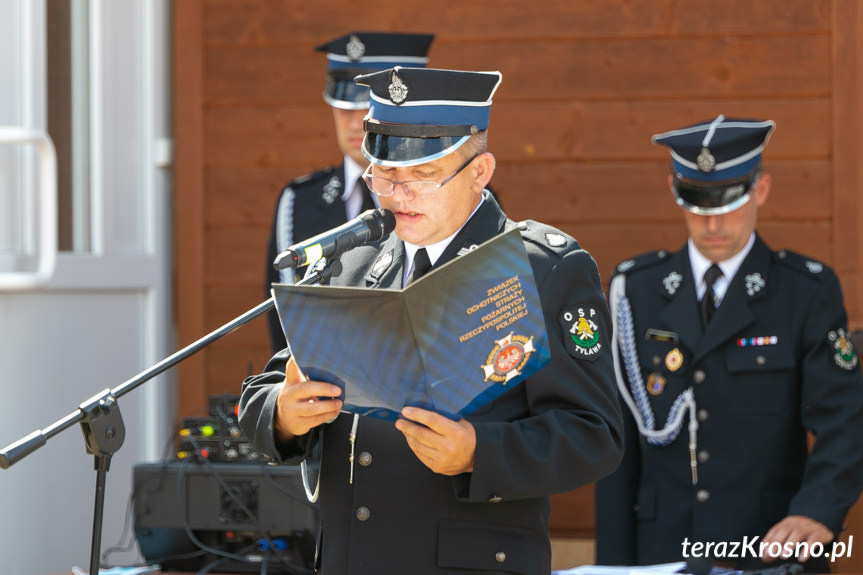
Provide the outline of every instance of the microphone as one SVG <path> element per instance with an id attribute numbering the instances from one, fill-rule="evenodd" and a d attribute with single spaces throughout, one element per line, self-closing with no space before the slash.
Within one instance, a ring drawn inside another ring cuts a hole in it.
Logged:
<path id="1" fill-rule="evenodd" d="M 295 244 L 277 256 L 273 264 L 276 270 L 302 267 L 323 257 L 337 257 L 346 251 L 369 242 L 377 241 L 394 230 L 396 224 L 394 215 L 391 211 L 383 209 L 366 211 L 344 224 L 306 240 Z"/>

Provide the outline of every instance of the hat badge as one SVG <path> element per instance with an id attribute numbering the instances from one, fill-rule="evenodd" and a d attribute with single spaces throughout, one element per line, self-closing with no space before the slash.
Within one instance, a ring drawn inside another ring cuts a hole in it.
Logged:
<path id="1" fill-rule="evenodd" d="M 358 37 L 352 33 L 346 46 L 346 55 L 353 61 L 359 60 L 365 53 L 366 47 Z"/>
<path id="2" fill-rule="evenodd" d="M 392 102 L 398 105 L 402 103 L 407 99 L 408 87 L 402 80 L 395 71 L 393 71 L 388 89 L 389 94 Z"/>
<path id="3" fill-rule="evenodd" d="M 702 149 L 696 161 L 699 169 L 703 172 L 710 172 L 715 169 L 716 163 L 714 156 L 710 153 L 709 149 L 705 145 Z"/>

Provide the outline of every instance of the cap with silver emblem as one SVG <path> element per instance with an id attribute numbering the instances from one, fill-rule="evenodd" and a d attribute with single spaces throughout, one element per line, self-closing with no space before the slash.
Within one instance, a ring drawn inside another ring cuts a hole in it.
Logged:
<path id="1" fill-rule="evenodd" d="M 327 83 L 324 93 L 324 100 L 333 107 L 344 109 L 366 109 L 369 105 L 369 90 L 352 82 L 355 76 L 399 66 L 408 67 L 425 67 L 427 63 L 427 53 L 434 36 L 429 34 L 372 32 L 354 32 L 328 41 L 314 49 L 328 54 Z"/>
<path id="2" fill-rule="evenodd" d="M 720 115 L 715 119 L 653 136 L 652 141 L 657 144 L 668 146 L 671 150 L 673 175 L 672 191 L 678 204 L 689 211 L 701 215 L 720 215 L 737 209 L 749 201 L 761 168 L 762 152 L 776 124 L 771 120 L 734 119 Z"/>
<path id="3" fill-rule="evenodd" d="M 492 98 L 502 79 L 501 72 L 477 72 L 420 68 L 395 68 L 357 77 L 356 84 L 370 87 L 370 108 L 364 123 L 366 132 L 361 151 L 373 164 L 395 167 L 404 167 L 422 164 L 447 155 L 457 150 L 473 135 L 488 128 Z"/>

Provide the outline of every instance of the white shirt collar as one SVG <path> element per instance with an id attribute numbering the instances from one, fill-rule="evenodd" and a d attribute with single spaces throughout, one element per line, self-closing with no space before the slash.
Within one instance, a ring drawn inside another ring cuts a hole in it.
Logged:
<path id="1" fill-rule="evenodd" d="M 350 220 L 358 216 L 362 209 L 364 199 L 361 191 L 362 187 L 358 185 L 358 181 L 365 169 L 348 156 L 344 156 L 344 189 L 341 198 L 345 205 L 346 220 Z M 374 194 L 371 194 L 375 207 L 379 207 L 378 197 Z"/>
<path id="2" fill-rule="evenodd" d="M 355 160 L 349 156 L 345 156 L 343 161 L 344 169 L 344 176 L 345 180 L 344 185 L 344 190 L 341 199 L 346 202 L 354 192 L 356 182 L 359 179 L 363 172 L 364 168 L 357 164 Z"/>
<path id="3" fill-rule="evenodd" d="M 722 300 L 730 283 L 739 269 L 755 242 L 755 233 L 753 232 L 744 248 L 729 259 L 721 262 L 716 262 L 724 274 L 714 283 L 714 291 L 718 301 Z M 687 241 L 693 277 L 696 282 L 696 294 L 699 301 L 707 289 L 702 278 L 712 262 L 699 252 L 691 238 Z"/>
<path id="4" fill-rule="evenodd" d="M 454 238 L 461 230 L 464 226 L 473 216 L 485 200 L 481 197 L 480 201 L 469 217 L 462 225 L 459 229 L 450 236 L 436 243 L 424 246 L 420 246 L 404 241 L 406 255 L 405 268 L 403 279 L 405 281 L 413 271 L 413 265 L 415 254 L 421 247 L 425 247 L 432 266 L 434 265 Z"/>

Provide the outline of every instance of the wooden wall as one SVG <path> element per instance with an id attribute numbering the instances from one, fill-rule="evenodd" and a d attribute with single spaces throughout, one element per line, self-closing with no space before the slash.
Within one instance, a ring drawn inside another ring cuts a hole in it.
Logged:
<path id="1" fill-rule="evenodd" d="M 853 0 L 507 0 L 363 2 L 352 0 L 176 0 L 175 5 L 176 205 L 176 311 L 178 346 L 184 346 L 261 302 L 266 240 L 276 195 L 287 180 L 339 160 L 329 109 L 321 102 L 325 58 L 312 47 L 354 29 L 435 32 L 430 54 L 432 67 L 501 71 L 504 78 L 491 113 L 490 148 L 499 161 L 493 184 L 511 218 L 543 220 L 573 234 L 594 256 L 605 279 L 618 261 L 645 250 L 679 247 L 686 237 L 682 219 L 666 188 L 667 150 L 650 144 L 650 135 L 722 114 L 774 119 L 778 126 L 765 154 L 765 168 L 774 175 L 774 193 L 761 215 L 759 229 L 770 245 L 803 251 L 834 266 L 842 280 L 853 329 L 863 329 L 863 242 L 861 238 L 863 171 L 863 111 L 860 94 L 863 78 L 863 4 Z M 265 322 L 259 318 L 179 366 L 179 416 L 205 405 L 208 394 L 236 393 L 247 373 L 260 371 L 270 355 Z M 555 500 L 554 532 L 589 537 L 593 528 L 591 487 Z M 863 516 L 855 510 L 849 523 L 863 527 Z"/>

